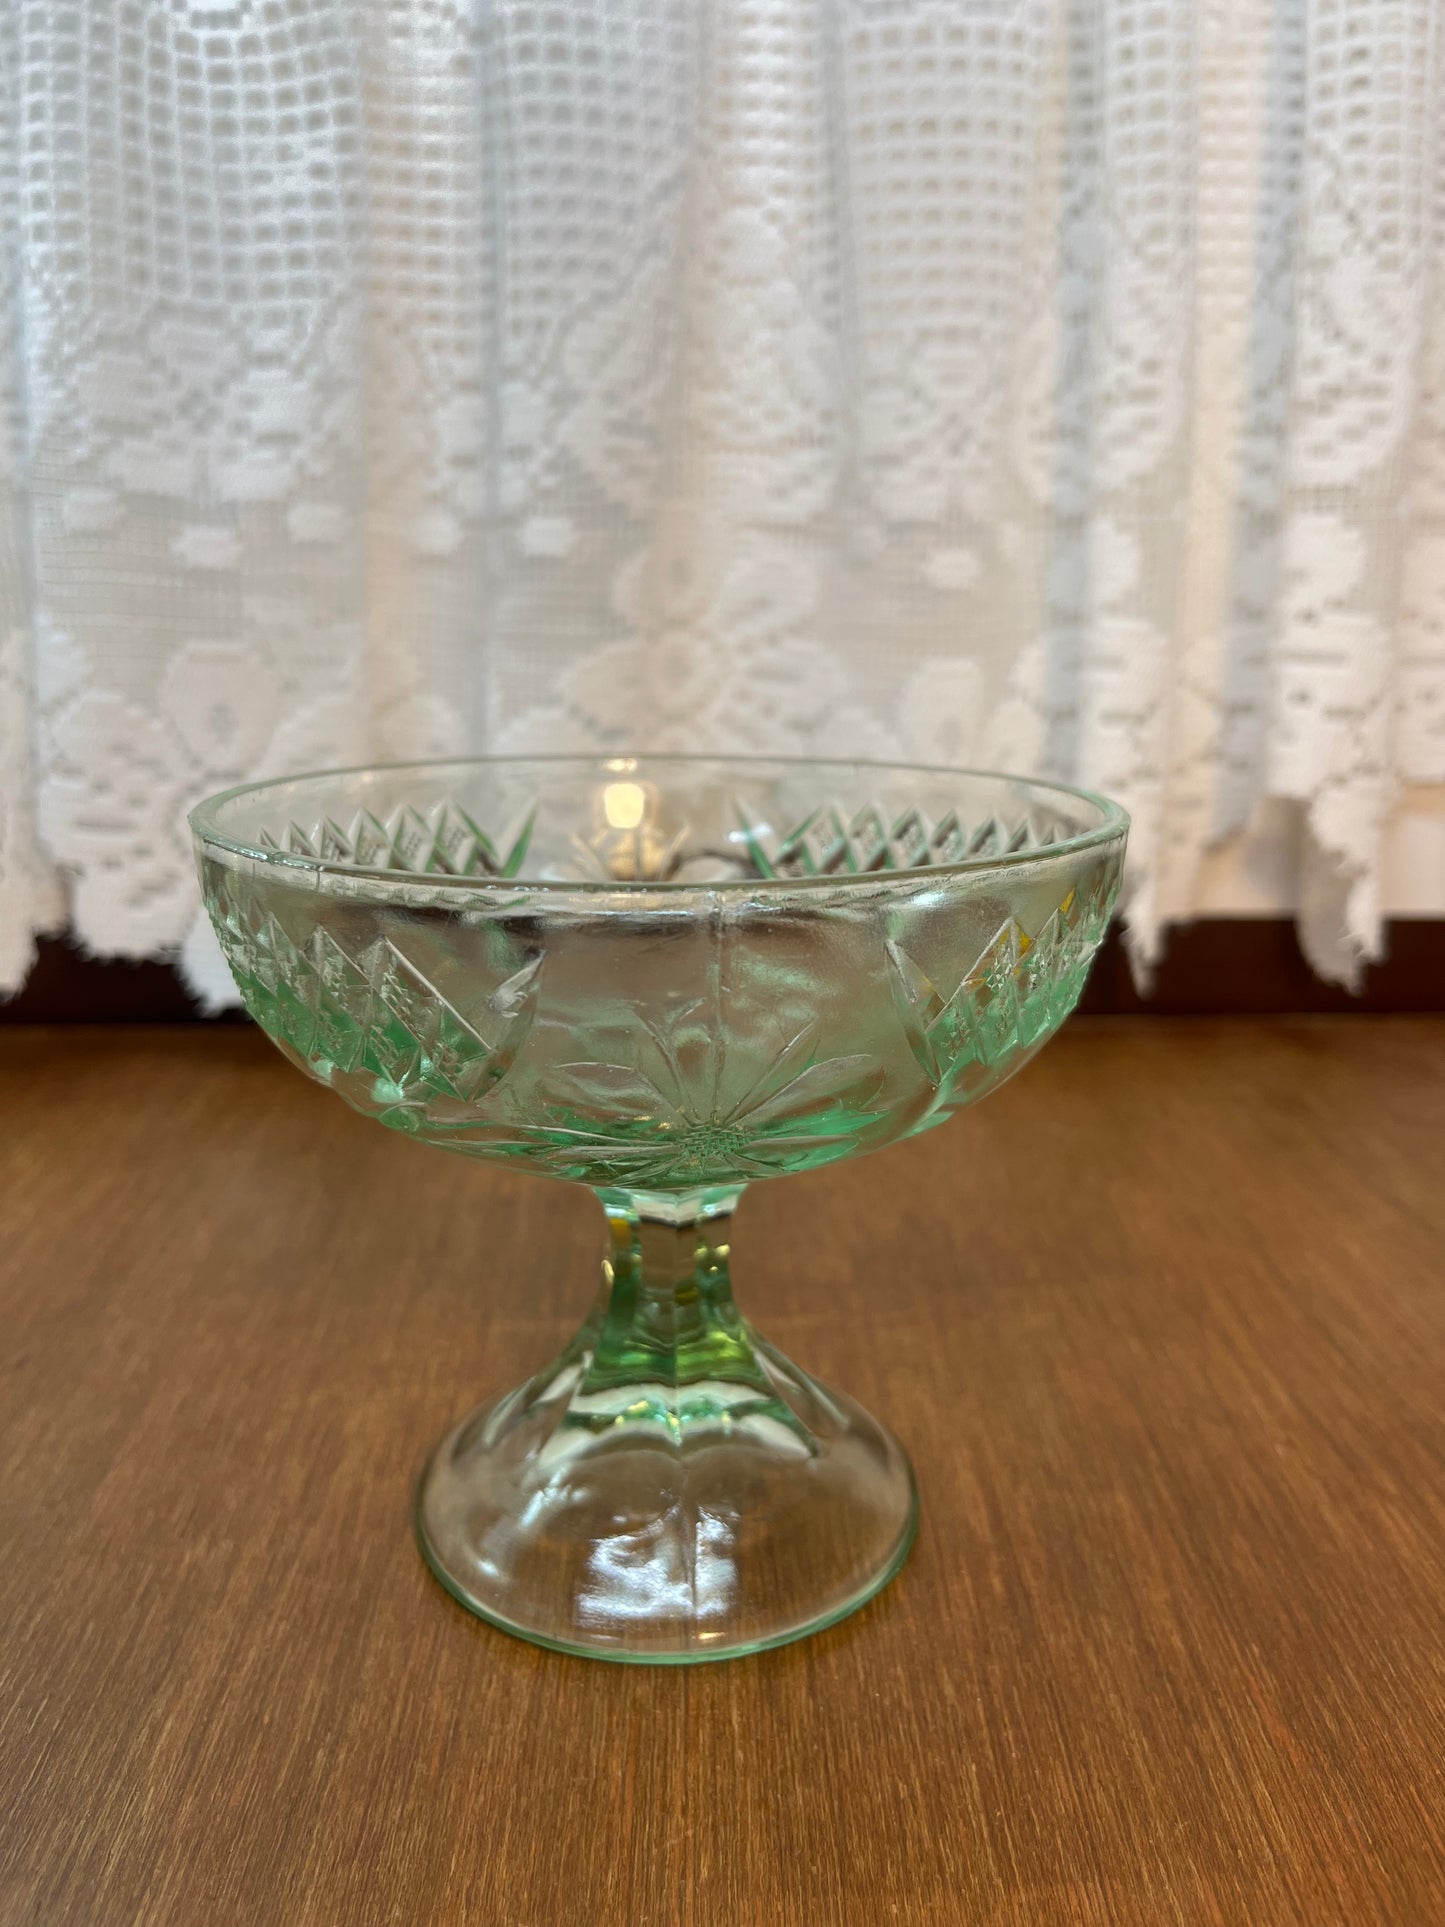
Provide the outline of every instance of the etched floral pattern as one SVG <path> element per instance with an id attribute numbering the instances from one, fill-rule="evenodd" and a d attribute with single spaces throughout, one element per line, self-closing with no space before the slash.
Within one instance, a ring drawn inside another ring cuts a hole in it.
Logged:
<path id="1" fill-rule="evenodd" d="M 872 1107 L 885 1075 L 864 1053 L 819 1058 L 817 1026 L 810 1026 L 781 1041 L 719 1033 L 705 1023 L 704 1006 L 694 1004 L 666 1026 L 638 1017 L 631 1063 L 564 1063 L 544 1076 L 540 1092 L 545 1123 L 527 1126 L 518 1136 L 517 1153 L 557 1176 L 599 1184 L 665 1189 L 736 1183 L 806 1169 L 848 1155 L 886 1111 Z"/>

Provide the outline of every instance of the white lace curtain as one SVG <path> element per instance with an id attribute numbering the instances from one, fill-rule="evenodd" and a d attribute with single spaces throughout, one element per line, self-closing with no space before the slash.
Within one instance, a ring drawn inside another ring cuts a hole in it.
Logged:
<path id="1" fill-rule="evenodd" d="M 181 953 L 195 983 L 214 984 L 181 820 L 199 794 L 258 772 L 459 750 L 621 746 L 801 750 L 1004 764 L 1069 776 L 1120 795 L 1135 813 L 1129 922 L 1141 959 L 1192 909 L 1203 855 L 1279 798 L 1299 811 L 1301 929 L 1318 965 L 1343 975 L 1378 942 L 1380 841 L 1403 785 L 1445 781 L 1445 65 L 1433 0 L 273 0 L 2 0 L 0 62 L 0 986 L 21 981 L 37 930 L 66 923 L 98 953 Z"/>

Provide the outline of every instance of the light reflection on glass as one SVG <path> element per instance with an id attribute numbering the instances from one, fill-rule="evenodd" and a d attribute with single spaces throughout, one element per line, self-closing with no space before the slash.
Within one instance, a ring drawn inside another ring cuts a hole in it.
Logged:
<path id="1" fill-rule="evenodd" d="M 736 1516 L 697 1506 L 692 1535 L 684 1536 L 682 1519 L 669 1513 L 599 1541 L 588 1556 L 589 1579 L 577 1602 L 578 1619 L 597 1627 L 632 1620 L 656 1621 L 676 1618 L 695 1624 L 726 1613 L 735 1596 L 737 1571 L 733 1553 Z M 706 1638 L 705 1626 L 699 1627 L 698 1637 Z"/>
<path id="2" fill-rule="evenodd" d="M 628 781 L 606 785 L 603 795 L 603 806 L 608 825 L 614 829 L 627 830 L 636 828 L 642 821 L 646 807 L 646 794 L 642 786 Z"/>

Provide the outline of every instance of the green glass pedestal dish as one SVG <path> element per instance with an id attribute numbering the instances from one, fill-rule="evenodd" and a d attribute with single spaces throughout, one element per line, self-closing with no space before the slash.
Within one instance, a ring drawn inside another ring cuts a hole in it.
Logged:
<path id="1" fill-rule="evenodd" d="M 1022 1067 L 1076 1003 L 1117 894 L 1128 821 L 1118 806 L 1090 793 L 1004 775 L 838 762 L 624 756 L 610 758 L 484 759 L 314 774 L 228 791 L 191 815 L 207 908 L 247 1009 L 288 1058 L 365 1114 L 424 1143 L 593 1189 L 607 1218 L 601 1289 L 592 1312 L 562 1356 L 455 1427 L 436 1450 L 416 1496 L 417 1536 L 448 1591 L 483 1618 L 536 1643 L 613 1660 L 673 1663 L 732 1657 L 796 1639 L 857 1609 L 899 1569 L 913 1534 L 917 1499 L 906 1455 L 883 1424 L 785 1358 L 738 1311 L 731 1288 L 731 1216 L 745 1186 L 861 1154 L 939 1125 Z"/>

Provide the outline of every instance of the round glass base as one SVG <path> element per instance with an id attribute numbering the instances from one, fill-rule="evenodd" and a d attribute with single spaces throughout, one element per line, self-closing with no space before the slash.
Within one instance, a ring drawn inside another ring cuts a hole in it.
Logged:
<path id="1" fill-rule="evenodd" d="M 687 1663 L 736 1657 L 797 1639 L 839 1620 L 874 1596 L 900 1568 L 913 1538 L 918 1507 L 911 1467 L 893 1436 L 853 1401 L 822 1386 L 749 1331 L 752 1378 L 597 1384 L 592 1354 L 574 1348 L 552 1369 L 472 1416 L 443 1440 L 420 1483 L 415 1518 L 422 1551 L 437 1577 L 460 1603 L 503 1630 L 561 1651 L 633 1663 Z"/>

